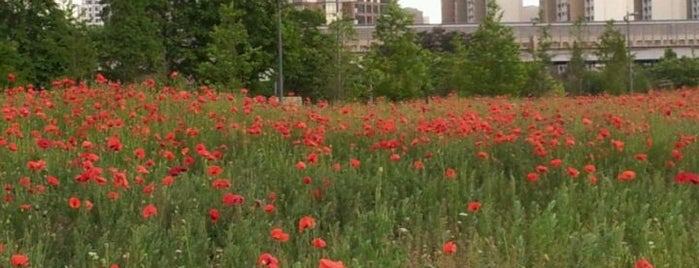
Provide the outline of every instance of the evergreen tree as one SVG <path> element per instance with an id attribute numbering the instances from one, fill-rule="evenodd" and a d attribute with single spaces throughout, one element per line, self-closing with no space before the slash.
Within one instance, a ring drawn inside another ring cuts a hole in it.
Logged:
<path id="1" fill-rule="evenodd" d="M 469 90 L 468 93 L 482 95 L 517 95 L 521 92 L 522 84 L 524 80 L 524 69 L 520 59 L 519 45 L 515 42 L 515 38 L 512 29 L 501 24 L 502 13 L 495 0 L 488 0 L 486 13 L 482 22 L 473 36 L 473 40 L 469 49 L 469 59 L 472 64 L 470 70 L 473 78 L 468 86 Z"/>
<path id="2" fill-rule="evenodd" d="M 415 41 L 415 33 L 407 27 L 412 24 L 412 17 L 399 7 L 395 1 L 391 1 L 388 5 L 387 10 L 377 21 L 374 39 L 378 41 L 374 46 L 370 54 L 368 63 L 376 95 L 386 97 L 391 100 L 402 100 L 426 96 L 430 91 L 430 86 L 427 61 L 429 52 L 423 50 Z"/>
<path id="3" fill-rule="evenodd" d="M 3 57 L 0 61 L 0 68 L 12 69 L 21 81 L 34 83 L 36 87 L 48 87 L 52 79 L 67 77 L 79 78 L 94 70 L 95 63 L 91 53 L 94 49 L 91 42 L 80 28 L 69 19 L 69 14 L 59 8 L 56 2 L 51 0 L 37 0 L 35 1 L 7 1 L 0 5 L 0 48 L 3 52 Z"/>
<path id="4" fill-rule="evenodd" d="M 550 24 L 538 27 L 539 33 L 537 43 L 531 47 L 530 52 L 532 56 L 532 61 L 526 64 L 527 78 L 527 82 L 524 87 L 523 95 L 532 96 L 542 96 L 548 93 L 563 94 L 563 86 L 553 78 L 551 69 L 552 65 L 552 57 L 550 53 L 552 41 L 551 42 Z M 541 22 L 543 10 L 539 15 L 535 22 L 535 25 Z"/>
<path id="5" fill-rule="evenodd" d="M 208 84 L 212 84 L 221 89 L 236 90 L 240 88 L 249 76 L 252 68 L 250 57 L 252 49 L 247 41 L 248 37 L 247 31 L 242 23 L 242 18 L 245 14 L 244 11 L 237 9 L 232 1 L 231 3 L 224 5 L 220 8 L 220 16 L 221 20 L 220 24 L 214 27 L 211 33 L 211 41 L 206 50 L 208 54 L 208 60 L 201 63 L 197 69 L 197 73 L 201 81 Z"/>
<path id="6" fill-rule="evenodd" d="M 161 30 L 161 21 L 158 15 L 162 7 L 161 2 L 153 2 L 149 0 L 102 0 L 106 5 L 103 16 L 104 20 L 104 26 L 99 42 L 100 60 L 103 72 L 111 79 L 127 82 L 131 82 L 151 76 L 155 76 L 159 78 L 165 78 L 167 74 L 165 63 L 165 54 L 164 39 Z"/>
<path id="7" fill-rule="evenodd" d="M 605 30 L 599 38 L 600 41 L 598 47 L 598 57 L 605 65 L 602 72 L 605 82 L 604 88 L 608 92 L 614 94 L 620 94 L 628 91 L 628 69 L 629 57 L 627 51 L 626 41 L 624 36 L 619 30 L 614 27 L 614 21 L 608 21 L 605 27 Z"/>

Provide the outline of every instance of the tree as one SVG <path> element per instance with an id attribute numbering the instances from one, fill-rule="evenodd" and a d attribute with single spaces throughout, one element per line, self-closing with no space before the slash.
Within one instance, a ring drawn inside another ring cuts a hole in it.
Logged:
<path id="1" fill-rule="evenodd" d="M 374 83 L 375 93 L 379 96 L 384 96 L 391 100 L 404 100 L 429 95 L 430 87 L 427 62 L 428 54 L 415 41 L 415 33 L 407 27 L 412 24 L 412 17 L 399 7 L 395 1 L 391 1 L 388 5 L 387 10 L 377 21 L 374 36 L 378 42 L 373 44 L 373 48 L 369 55 L 369 69 Z"/>
<path id="2" fill-rule="evenodd" d="M 28 82 L 33 83 L 38 87 L 43 87 L 51 82 L 53 78 L 68 77 L 78 78 L 94 70 L 95 63 L 91 53 L 94 49 L 90 40 L 80 27 L 70 19 L 67 13 L 59 8 L 55 1 L 45 0 L 38 0 L 34 1 L 7 1 L 0 5 L 0 48 L 3 52 L 4 59 L 0 60 L 1 68 L 10 69 L 17 74 L 19 79 Z"/>
<path id="3" fill-rule="evenodd" d="M 236 9 L 235 4 L 232 2 L 226 5 L 222 5 L 220 9 L 220 16 L 221 20 L 220 24 L 214 27 L 211 33 L 211 42 L 206 48 L 208 60 L 201 63 L 197 69 L 200 80 L 205 83 L 214 85 L 220 89 L 236 90 L 240 88 L 249 76 L 252 68 L 252 64 L 250 60 L 252 48 L 248 42 L 248 34 L 242 22 L 241 18 L 245 15 L 244 11 Z"/>
<path id="4" fill-rule="evenodd" d="M 470 94 L 487 95 L 518 95 L 521 91 L 523 81 L 525 81 L 524 76 L 524 69 L 520 60 L 519 46 L 515 41 L 513 30 L 509 27 L 505 26 L 500 23 L 502 16 L 500 8 L 494 0 L 488 0 L 486 13 L 482 22 L 473 36 L 472 43 L 468 50 L 469 59 L 472 64 L 470 70 L 473 78 L 468 86 Z"/>
<path id="5" fill-rule="evenodd" d="M 305 9 L 295 9 L 291 8 L 286 10 L 287 19 L 284 20 L 284 63 L 285 87 L 287 92 L 293 92 L 298 95 L 315 99 L 326 99 L 333 95 L 334 88 L 329 87 L 336 79 L 336 74 L 331 66 L 336 65 L 336 37 L 320 32 L 319 27 L 325 24 L 325 16 L 321 12 Z"/>
<path id="6" fill-rule="evenodd" d="M 570 52 L 571 56 L 564 75 L 564 80 L 566 91 L 571 94 L 578 95 L 585 93 L 583 87 L 583 79 L 587 71 L 583 48 L 584 39 L 582 35 L 582 32 L 584 24 L 584 20 L 581 18 L 575 22 L 571 32 L 572 36 L 574 36 L 574 40 Z"/>
<path id="7" fill-rule="evenodd" d="M 148 0 L 132 0 L 128 1 L 118 0 L 102 0 L 107 6 L 103 12 L 104 24 L 99 41 L 100 61 L 103 72 L 111 79 L 120 80 L 124 82 L 131 82 L 149 76 L 166 77 L 167 73 L 165 62 L 165 55 L 164 38 L 161 31 L 161 22 L 158 16 L 162 3 Z"/>
<path id="8" fill-rule="evenodd" d="M 560 94 L 563 94 L 563 86 L 553 78 L 551 69 L 552 63 L 552 56 L 550 53 L 552 43 L 550 31 L 550 24 L 538 27 L 538 37 L 537 44 L 531 47 L 530 52 L 532 56 L 532 61 L 526 64 L 527 80 L 524 87 L 523 95 L 532 96 L 542 96 L 548 93 L 553 92 Z M 543 10 L 535 21 L 535 25 L 542 22 Z"/>
<path id="9" fill-rule="evenodd" d="M 334 60 L 336 64 L 332 64 L 330 67 L 331 72 L 335 74 L 335 78 L 329 83 L 329 87 L 335 89 L 331 96 L 336 101 L 346 98 L 347 89 L 352 90 L 353 85 L 360 82 L 358 69 L 355 63 L 359 60 L 348 48 L 347 43 L 356 39 L 356 31 L 352 20 L 346 16 L 330 23 L 328 29 L 328 34 L 330 38 L 335 37 L 334 47 L 336 51 Z"/>
<path id="10" fill-rule="evenodd" d="M 598 50 L 597 52 L 599 58 L 605 65 L 602 71 L 605 82 L 606 80 L 604 87 L 607 92 L 614 94 L 619 94 L 627 92 L 628 84 L 628 71 L 629 57 L 626 45 L 626 41 L 624 35 L 614 27 L 614 21 L 612 20 L 607 22 L 604 31 L 599 38 Z"/>
<path id="11" fill-rule="evenodd" d="M 686 57 L 676 58 L 676 54 L 673 58 L 672 53 L 666 53 L 667 57 L 663 57 L 661 61 L 656 64 L 649 70 L 650 76 L 655 82 L 656 86 L 660 86 L 669 82 L 676 88 L 687 86 L 693 87 L 699 85 L 699 59 Z"/>
<path id="12" fill-rule="evenodd" d="M 472 36 L 463 32 L 457 31 L 451 31 L 447 32 L 444 28 L 439 27 L 435 27 L 430 31 L 419 32 L 417 35 L 418 42 L 423 49 L 428 50 L 433 53 L 455 53 L 458 45 L 453 42 L 457 37 L 461 42 L 462 46 L 468 47 Z"/>
<path id="13" fill-rule="evenodd" d="M 236 2 L 232 0 L 210 0 L 206 1 L 194 0 L 153 0 L 154 4 L 160 1 L 156 19 L 164 37 L 165 60 L 166 68 L 168 73 L 175 71 L 186 77 L 198 75 L 198 69 L 201 64 L 210 60 L 209 47 L 214 37 L 211 33 L 216 25 L 221 24 L 221 8 Z"/>

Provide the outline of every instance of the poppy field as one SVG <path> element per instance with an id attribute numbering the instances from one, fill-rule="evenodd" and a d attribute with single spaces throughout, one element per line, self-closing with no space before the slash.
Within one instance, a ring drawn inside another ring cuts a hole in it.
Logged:
<path id="1" fill-rule="evenodd" d="M 317 103 L 297 106 L 244 92 L 217 93 L 207 88 L 187 92 L 148 81 L 138 85 L 123 85 L 100 78 L 91 87 L 68 80 L 56 81 L 51 90 L 39 91 L 24 86 L 7 87 L 1 98 L 3 119 L 0 127 L 0 179 L 3 189 L 0 211 L 0 267 L 15 267 L 447 267 L 699 267 L 699 175 L 699 144 L 699 91 L 693 89 L 632 95 L 534 99 L 445 97 L 405 103 L 339 104 Z"/>

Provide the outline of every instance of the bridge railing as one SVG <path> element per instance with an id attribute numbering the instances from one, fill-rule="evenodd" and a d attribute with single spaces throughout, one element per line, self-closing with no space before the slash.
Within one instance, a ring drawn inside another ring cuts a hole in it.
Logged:
<path id="1" fill-rule="evenodd" d="M 628 24 L 632 47 L 646 48 L 661 47 L 689 47 L 699 45 L 699 21 L 633 21 Z M 557 50 L 570 48 L 575 39 L 573 34 L 574 26 L 570 23 L 555 23 L 551 25 L 550 32 L 552 36 L 552 49 Z M 513 28 L 518 43 L 523 50 L 529 49 L 537 39 L 539 28 L 531 23 L 510 23 L 505 24 Z M 360 26 L 356 28 L 357 39 L 348 45 L 357 52 L 367 51 L 373 41 L 374 26 Z M 606 22 L 591 22 L 582 28 L 581 36 L 584 41 L 582 45 L 588 48 L 594 47 L 605 28 Z M 474 33 L 479 26 L 475 24 L 465 24 L 463 25 L 421 25 L 411 26 L 417 31 L 430 31 L 435 27 L 440 27 L 448 31 L 458 31 L 468 33 Z M 626 36 L 627 25 L 624 21 L 618 21 L 614 26 Z"/>

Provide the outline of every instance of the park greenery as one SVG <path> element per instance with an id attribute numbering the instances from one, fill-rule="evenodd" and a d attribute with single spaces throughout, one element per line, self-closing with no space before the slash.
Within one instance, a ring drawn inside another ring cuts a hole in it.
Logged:
<path id="1" fill-rule="evenodd" d="M 587 47 L 582 37 L 586 23 L 577 21 L 573 31 L 578 40 L 571 44 L 572 59 L 564 72 L 560 74 L 553 66 L 549 25 L 536 20 L 539 32 L 529 51 L 530 59 L 523 62 L 512 28 L 500 22 L 502 12 L 494 1 L 489 1 L 487 15 L 474 33 L 447 32 L 439 26 L 428 32 L 417 32 L 410 28 L 412 17 L 392 2 L 376 24 L 375 42 L 366 53 L 352 52 L 347 44 L 356 37 L 351 19 L 345 18 L 332 22 L 326 28 L 326 17 L 318 11 L 298 9 L 272 0 L 218 0 L 206 1 L 184 0 L 102 0 L 108 5 L 103 14 L 104 26 L 88 26 L 70 16 L 72 9 L 62 10 L 53 0 L 5 1 L 0 4 L 0 74 L 13 74 L 16 83 L 31 84 L 39 88 L 49 88 L 53 79 L 68 78 L 78 81 L 89 81 L 97 72 L 121 83 L 137 82 L 149 78 L 192 88 L 207 85 L 225 92 L 247 87 L 252 94 L 273 95 L 278 60 L 276 16 L 282 15 L 284 82 L 286 92 L 317 100 L 366 100 L 376 97 L 403 100 L 455 93 L 465 96 L 482 95 L 504 95 L 519 96 L 621 94 L 629 92 L 629 56 L 624 35 L 610 22 L 594 48 Z M 652 66 L 634 66 L 634 92 L 643 92 L 649 88 L 695 86 L 698 82 L 699 59 L 676 56 L 671 50 L 661 61 Z M 592 67 L 585 58 L 595 54 L 602 64 Z M 0 83 L 7 84 L 8 77 L 2 76 Z"/>

